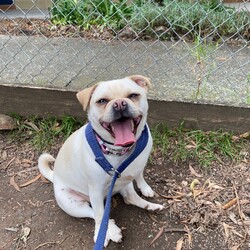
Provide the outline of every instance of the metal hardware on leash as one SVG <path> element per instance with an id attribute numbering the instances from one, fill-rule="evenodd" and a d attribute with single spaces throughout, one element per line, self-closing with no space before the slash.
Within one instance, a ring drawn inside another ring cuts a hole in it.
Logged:
<path id="1" fill-rule="evenodd" d="M 121 174 L 117 169 L 113 168 L 109 171 L 108 170 L 108 174 L 111 176 L 114 176 L 115 173 L 117 173 L 117 177 L 120 178 Z"/>

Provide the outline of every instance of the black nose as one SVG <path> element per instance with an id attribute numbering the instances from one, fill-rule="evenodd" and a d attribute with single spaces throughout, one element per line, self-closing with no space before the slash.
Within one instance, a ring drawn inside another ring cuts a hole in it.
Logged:
<path id="1" fill-rule="evenodd" d="M 118 100 L 114 102 L 113 107 L 115 111 L 122 111 L 126 110 L 127 106 L 127 102 L 123 100 Z"/>

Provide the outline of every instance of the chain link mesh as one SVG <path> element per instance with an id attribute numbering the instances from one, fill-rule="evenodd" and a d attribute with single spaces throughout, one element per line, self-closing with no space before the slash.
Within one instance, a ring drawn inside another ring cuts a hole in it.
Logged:
<path id="1" fill-rule="evenodd" d="M 186 1 L 179 0 L 145 1 L 78 0 L 30 1 L 18 1 L 0 10 L 0 82 L 4 83 L 58 88 L 78 90 L 98 81 L 118 78 L 134 74 L 142 74 L 150 77 L 154 85 L 153 89 L 150 94 L 153 99 L 217 103 L 231 105 L 250 105 L 250 53 L 249 49 L 250 27 L 250 4 L 248 0 L 233 4 L 227 4 L 216 0 Z"/>

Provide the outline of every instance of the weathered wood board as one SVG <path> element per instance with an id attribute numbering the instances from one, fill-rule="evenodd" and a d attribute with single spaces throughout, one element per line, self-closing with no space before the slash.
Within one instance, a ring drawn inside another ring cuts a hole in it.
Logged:
<path id="1" fill-rule="evenodd" d="M 244 107 L 234 107 L 206 104 L 197 104 L 171 101 L 163 101 L 149 100 L 149 124 L 156 124 L 162 122 L 166 123 L 170 127 L 174 127 L 179 125 L 183 120 L 185 123 L 185 127 L 189 128 L 207 130 L 215 130 L 220 129 L 229 130 L 237 132 L 245 132 L 250 130 L 250 108 Z M 81 106 L 76 99 L 76 92 L 72 91 L 67 91 L 55 89 L 49 89 L 29 87 L 24 87 L 9 85 L 0 85 L 0 113 L 5 114 L 9 114 L 13 112 L 23 116 L 37 115 L 38 116 L 57 116 L 70 115 L 82 118 L 86 117 L 86 113 L 84 113 Z"/>

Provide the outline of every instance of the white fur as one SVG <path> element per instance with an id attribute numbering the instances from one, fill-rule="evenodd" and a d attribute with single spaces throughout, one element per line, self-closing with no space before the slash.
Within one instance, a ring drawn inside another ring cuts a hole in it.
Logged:
<path id="1" fill-rule="evenodd" d="M 55 197 L 59 206 L 69 215 L 80 218 L 85 217 L 93 218 L 95 222 L 94 242 L 96 240 L 104 211 L 104 199 L 107 194 L 112 177 L 110 176 L 95 162 L 93 153 L 85 137 L 86 124 L 70 136 L 63 145 L 58 154 L 56 160 L 49 154 L 42 154 L 39 158 L 38 163 L 39 169 L 43 176 L 53 182 L 54 186 Z M 129 103 L 135 112 L 142 114 L 142 121 L 138 128 L 136 136 L 138 138 L 141 133 L 146 121 L 148 107 L 146 99 L 146 93 L 145 89 L 129 79 L 124 79 L 100 83 L 90 97 L 89 112 L 89 119 L 96 132 L 105 139 L 112 140 L 106 130 L 100 126 L 100 119 L 109 115 L 112 110 L 108 105 L 104 108 L 99 108 L 94 101 L 109 93 L 113 102 L 116 98 L 125 98 L 122 93 L 126 96 L 128 91 L 135 91 L 141 94 L 140 100 L 135 103 Z M 164 206 L 148 202 L 140 197 L 135 191 L 132 181 L 135 180 L 143 195 L 147 197 L 153 197 L 154 193 L 143 177 L 143 171 L 148 159 L 152 146 L 152 139 L 149 131 L 150 136 L 146 147 L 140 155 L 131 163 L 117 180 L 114 188 L 113 193 L 120 193 L 127 204 L 132 204 L 151 211 L 158 210 L 162 210 Z M 110 219 L 105 242 L 105 248 L 109 241 L 120 242 L 122 239 L 121 229 L 116 225 L 114 220 Z M 113 167 L 117 168 L 131 153 L 130 152 L 122 156 L 104 155 Z M 49 167 L 49 163 L 55 161 L 53 172 Z M 114 91 L 114 86 L 120 91 Z"/>

